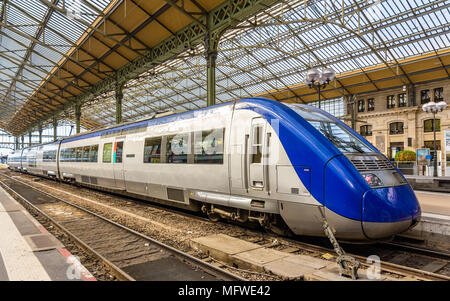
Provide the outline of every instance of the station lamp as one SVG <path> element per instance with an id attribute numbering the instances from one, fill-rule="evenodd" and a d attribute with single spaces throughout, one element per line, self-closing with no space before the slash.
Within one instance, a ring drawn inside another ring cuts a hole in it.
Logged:
<path id="1" fill-rule="evenodd" d="M 319 110 L 321 107 L 320 90 L 325 88 L 332 80 L 334 80 L 336 74 L 334 70 L 330 68 L 324 68 L 321 73 L 318 69 L 311 69 L 307 71 L 305 78 L 305 83 L 311 88 L 317 89 L 318 93 L 318 96 Z"/>
<path id="2" fill-rule="evenodd" d="M 433 147 L 434 149 L 434 169 L 433 176 L 436 177 L 438 176 L 437 168 L 437 159 L 436 140 L 436 136 L 435 117 L 436 113 L 441 112 L 447 107 L 447 103 L 445 101 L 441 101 L 437 103 L 436 103 L 432 101 L 427 103 L 422 106 L 423 111 L 434 114 L 433 115 L 433 123 L 434 143 Z"/>

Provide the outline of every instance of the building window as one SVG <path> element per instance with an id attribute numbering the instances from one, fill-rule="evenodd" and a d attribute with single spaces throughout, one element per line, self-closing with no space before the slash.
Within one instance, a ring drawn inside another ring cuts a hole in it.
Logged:
<path id="1" fill-rule="evenodd" d="M 430 100 L 430 90 L 426 89 L 428 90 L 422 90 L 421 93 L 421 104 L 424 104 L 429 102 Z"/>
<path id="2" fill-rule="evenodd" d="M 432 161 L 434 161 L 435 157 L 434 140 L 430 140 L 428 141 L 424 141 L 424 147 L 430 149 L 430 154 L 432 157 Z M 440 140 L 436 140 L 436 148 L 438 151 L 441 150 L 441 142 Z"/>
<path id="3" fill-rule="evenodd" d="M 435 88 L 434 91 L 434 102 L 438 102 L 443 101 L 443 88 L 441 87 L 439 88 Z"/>
<path id="4" fill-rule="evenodd" d="M 424 121 L 424 132 L 433 132 L 433 119 L 429 119 Z M 436 119 L 436 124 L 435 122 L 436 127 L 436 131 L 440 131 L 440 119 Z"/>
<path id="5" fill-rule="evenodd" d="M 387 107 L 388 109 L 395 108 L 395 97 L 394 95 L 390 95 L 388 96 L 387 97 Z"/>
<path id="6" fill-rule="evenodd" d="M 374 111 L 375 106 L 374 102 L 374 98 L 369 98 L 367 102 L 368 102 L 368 111 Z"/>
<path id="7" fill-rule="evenodd" d="M 358 112 L 364 112 L 365 110 L 365 104 L 364 100 L 358 100 Z"/>
<path id="8" fill-rule="evenodd" d="M 395 122 L 390 124 L 390 134 L 393 135 L 398 134 L 402 134 L 404 133 L 403 122 Z"/>
<path id="9" fill-rule="evenodd" d="M 370 125 L 364 125 L 360 127 L 360 132 L 361 136 L 365 137 L 368 136 L 372 136 L 372 126 Z"/>
<path id="10" fill-rule="evenodd" d="M 354 107 L 353 106 L 353 102 L 349 102 L 351 101 L 347 102 L 347 114 L 352 114 L 353 112 Z"/>
<path id="11" fill-rule="evenodd" d="M 405 150 L 404 149 L 404 143 L 402 142 L 394 142 L 390 143 L 389 153 L 389 157 L 391 160 L 395 160 L 395 156 L 397 152 Z"/>
<path id="12" fill-rule="evenodd" d="M 407 102 L 406 101 L 406 94 L 404 93 L 400 94 L 398 94 L 398 106 L 401 107 L 406 107 Z"/>

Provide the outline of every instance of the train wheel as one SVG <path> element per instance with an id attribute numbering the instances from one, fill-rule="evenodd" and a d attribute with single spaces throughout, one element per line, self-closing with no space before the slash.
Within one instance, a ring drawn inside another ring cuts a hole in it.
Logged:
<path id="1" fill-rule="evenodd" d="M 213 222 L 218 222 L 220 220 L 220 216 L 218 214 L 209 212 L 208 211 L 207 215 L 209 219 Z"/>

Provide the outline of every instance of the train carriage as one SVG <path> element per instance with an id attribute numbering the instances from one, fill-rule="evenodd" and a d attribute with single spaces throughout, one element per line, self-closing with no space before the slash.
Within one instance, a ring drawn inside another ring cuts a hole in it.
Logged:
<path id="1" fill-rule="evenodd" d="M 204 211 L 212 220 L 223 218 L 245 222 L 258 222 L 265 227 L 279 232 L 286 228 L 298 235 L 325 236 L 322 227 L 325 219 L 336 231 L 336 237 L 342 240 L 361 241 L 387 239 L 414 226 L 420 217 L 420 208 L 411 187 L 397 169 L 370 143 L 336 118 L 321 110 L 301 104 L 285 104 L 262 98 L 250 98 L 202 109 L 155 118 L 150 118 L 101 130 L 80 134 L 47 146 L 25 149 L 26 160 L 22 163 L 27 170 L 34 171 L 33 156 L 45 158 L 58 147 L 55 164 L 59 179 L 102 188 L 145 199 L 157 198 L 162 202 L 174 206 Z"/>

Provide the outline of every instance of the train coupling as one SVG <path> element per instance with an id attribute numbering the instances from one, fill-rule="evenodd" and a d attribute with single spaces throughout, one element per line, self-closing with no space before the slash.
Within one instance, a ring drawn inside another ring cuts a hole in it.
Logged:
<path id="1" fill-rule="evenodd" d="M 334 236 L 334 232 L 326 220 L 324 220 L 323 228 L 326 235 L 329 239 L 332 244 L 335 251 L 338 255 L 337 261 L 339 268 L 339 272 L 340 276 L 343 276 L 351 278 L 354 280 L 358 279 L 358 271 L 360 264 L 356 259 L 351 256 L 345 254 L 345 251 L 341 247 Z"/>
<path id="2" fill-rule="evenodd" d="M 326 219 L 325 214 L 319 206 L 319 211 L 323 218 L 323 230 L 333 246 L 334 249 L 338 256 L 336 261 L 339 267 L 339 272 L 340 276 L 348 277 L 354 280 L 358 279 L 358 271 L 360 264 L 354 257 L 347 255 L 338 242 L 334 234 L 335 230 L 329 225 Z"/>

